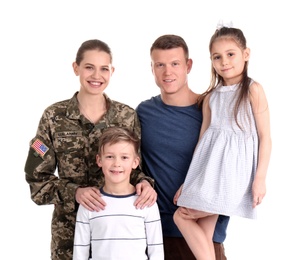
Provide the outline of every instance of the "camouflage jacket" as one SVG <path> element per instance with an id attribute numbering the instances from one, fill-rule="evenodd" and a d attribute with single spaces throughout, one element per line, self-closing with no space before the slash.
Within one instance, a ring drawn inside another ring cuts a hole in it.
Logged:
<path id="1" fill-rule="evenodd" d="M 30 186 L 31 198 L 37 205 L 54 204 L 61 206 L 65 212 L 71 212 L 76 210 L 75 192 L 78 187 L 95 186 L 100 187 L 103 183 L 103 175 L 101 169 L 97 166 L 95 157 L 98 151 L 98 139 L 104 129 L 108 127 L 115 126 L 127 127 L 131 129 L 140 136 L 140 124 L 136 112 L 130 107 L 124 104 L 111 100 L 105 95 L 107 107 L 107 112 L 99 123 L 93 124 L 81 114 L 78 107 L 77 91 L 72 98 L 64 101 L 58 102 L 46 108 L 40 120 L 36 135 L 30 142 L 29 152 L 25 166 L 26 180 Z M 131 175 L 131 183 L 134 185 L 142 179 L 146 177 L 138 167 Z"/>

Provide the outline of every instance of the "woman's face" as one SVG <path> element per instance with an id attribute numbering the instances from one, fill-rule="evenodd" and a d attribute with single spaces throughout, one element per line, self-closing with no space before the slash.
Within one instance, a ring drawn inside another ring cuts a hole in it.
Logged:
<path id="1" fill-rule="evenodd" d="M 74 62 L 73 67 L 75 73 L 80 79 L 80 85 L 81 91 L 91 94 L 102 94 L 108 85 L 113 72 L 114 72 L 114 68 L 111 63 L 111 59 L 109 54 L 103 51 L 93 50 L 89 50 L 84 53 L 84 57 L 79 65 Z"/>

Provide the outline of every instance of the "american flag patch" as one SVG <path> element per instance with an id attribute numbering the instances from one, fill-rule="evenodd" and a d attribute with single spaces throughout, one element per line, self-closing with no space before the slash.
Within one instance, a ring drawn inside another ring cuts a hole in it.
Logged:
<path id="1" fill-rule="evenodd" d="M 42 158 L 49 149 L 45 144 L 38 139 L 37 138 L 31 146 Z"/>

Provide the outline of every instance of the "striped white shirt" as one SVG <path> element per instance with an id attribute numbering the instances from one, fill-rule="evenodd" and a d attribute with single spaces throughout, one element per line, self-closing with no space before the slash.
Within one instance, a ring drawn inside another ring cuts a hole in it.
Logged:
<path id="1" fill-rule="evenodd" d="M 100 190 L 107 205 L 105 209 L 98 212 L 93 212 L 89 211 L 82 206 L 79 207 L 76 220 L 74 243 L 74 247 L 73 260 L 85 260 L 89 259 L 90 246 L 92 249 L 92 260 L 134 260 L 140 260 L 144 259 L 157 260 L 163 260 L 164 256 L 162 232 L 159 210 L 157 203 L 152 206 L 141 210 L 135 208 L 134 203 L 138 196 L 134 193 L 129 195 L 121 196 L 116 196 L 107 194 Z"/>

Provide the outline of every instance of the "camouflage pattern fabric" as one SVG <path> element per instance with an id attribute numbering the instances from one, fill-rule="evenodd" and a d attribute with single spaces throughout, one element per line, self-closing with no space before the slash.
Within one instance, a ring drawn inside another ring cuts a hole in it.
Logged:
<path id="1" fill-rule="evenodd" d="M 98 140 L 103 130 L 109 127 L 117 126 L 130 128 L 140 136 L 140 124 L 136 112 L 130 107 L 124 104 L 111 100 L 105 95 L 107 107 L 107 112 L 99 123 L 94 125 L 79 112 L 77 97 L 77 91 L 71 99 L 55 103 L 47 108 L 44 112 L 40 120 L 36 135 L 30 142 L 29 152 L 25 166 L 26 180 L 30 187 L 31 198 L 36 204 L 40 205 L 55 204 L 52 220 L 52 232 L 51 251 L 52 259 L 61 260 L 65 259 L 69 260 L 72 259 L 74 232 L 76 217 L 78 206 L 75 199 L 75 193 L 77 188 L 91 186 L 100 187 L 103 183 L 103 175 L 100 168 L 97 166 L 95 157 L 98 151 Z M 153 180 L 147 178 L 138 167 L 131 175 L 131 183 L 135 185 L 144 178 L 149 180 L 153 186 Z"/>

